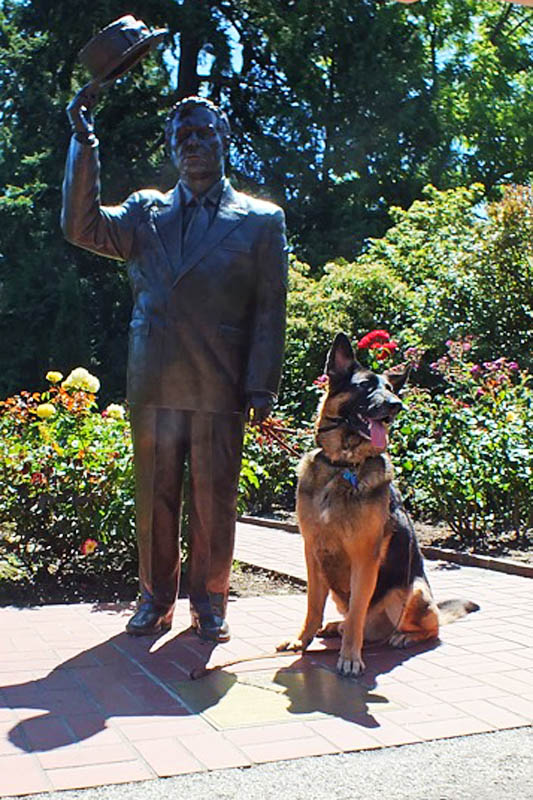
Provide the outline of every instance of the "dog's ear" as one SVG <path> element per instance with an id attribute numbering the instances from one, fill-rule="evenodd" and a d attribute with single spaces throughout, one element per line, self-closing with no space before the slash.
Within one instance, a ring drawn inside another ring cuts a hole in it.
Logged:
<path id="1" fill-rule="evenodd" d="M 389 370 L 385 371 L 384 375 L 391 384 L 395 393 L 398 394 L 406 383 L 411 371 L 411 364 L 401 364 L 394 367 Z"/>
<path id="2" fill-rule="evenodd" d="M 350 342 L 345 333 L 338 333 L 336 336 L 328 355 L 326 362 L 325 371 L 329 378 L 342 377 L 352 370 L 355 362 L 355 356 Z"/>

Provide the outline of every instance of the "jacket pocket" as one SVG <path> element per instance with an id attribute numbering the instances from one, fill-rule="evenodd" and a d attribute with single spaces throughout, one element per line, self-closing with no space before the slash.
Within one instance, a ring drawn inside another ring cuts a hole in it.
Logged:
<path id="1" fill-rule="evenodd" d="M 220 323 L 218 327 L 220 333 L 225 339 L 236 344 L 244 344 L 247 339 L 247 333 L 244 329 L 226 324 Z"/>

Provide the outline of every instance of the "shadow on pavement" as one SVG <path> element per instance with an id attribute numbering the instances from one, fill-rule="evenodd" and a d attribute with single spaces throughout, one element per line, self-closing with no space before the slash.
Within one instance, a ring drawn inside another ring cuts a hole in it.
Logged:
<path id="1" fill-rule="evenodd" d="M 18 748 L 26 752 L 46 751 L 86 739 L 105 729 L 108 717 L 185 716 L 193 713 L 168 686 L 169 680 L 187 677 L 191 669 L 205 666 L 208 662 L 215 645 L 201 640 L 190 629 L 173 636 L 172 632 L 162 637 L 132 637 L 125 633 L 121 633 L 64 661 L 43 678 L 0 687 L 0 709 L 16 709 L 21 720 L 8 732 L 10 742 Z M 34 714 L 35 709 L 46 713 Z"/>

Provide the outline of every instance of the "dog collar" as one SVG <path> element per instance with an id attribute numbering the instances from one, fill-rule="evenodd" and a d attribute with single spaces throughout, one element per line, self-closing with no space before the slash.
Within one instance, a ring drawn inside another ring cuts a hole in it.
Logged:
<path id="1" fill-rule="evenodd" d="M 342 474 L 342 478 L 350 483 L 353 489 L 358 488 L 359 483 L 359 479 L 354 471 L 349 469 L 345 469 Z"/>
<path id="2" fill-rule="evenodd" d="M 317 458 L 325 462 L 330 466 L 338 469 L 339 468 L 343 469 L 341 477 L 349 483 L 353 489 L 357 489 L 359 486 L 359 479 L 353 467 L 354 467 L 353 463 L 342 461 L 334 461 L 330 459 L 321 451 L 317 454 Z"/>
<path id="3" fill-rule="evenodd" d="M 330 431 L 335 429 L 339 427 L 343 424 L 347 423 L 346 419 L 342 417 L 337 417 L 325 416 L 324 419 L 331 421 L 332 424 L 324 426 L 322 426 L 317 429 L 317 433 L 322 433 Z"/>
<path id="4" fill-rule="evenodd" d="M 317 458 L 325 462 L 330 466 L 337 468 L 346 468 L 352 471 L 354 466 L 353 462 L 341 461 L 334 461 L 330 459 L 324 454 L 321 449 L 317 454 Z"/>

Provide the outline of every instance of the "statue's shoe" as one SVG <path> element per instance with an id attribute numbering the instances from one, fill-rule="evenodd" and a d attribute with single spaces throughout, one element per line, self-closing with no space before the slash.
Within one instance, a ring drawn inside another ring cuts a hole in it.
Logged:
<path id="1" fill-rule="evenodd" d="M 131 635 L 138 636 L 152 635 L 167 632 L 172 627 L 172 618 L 173 610 L 163 611 L 157 607 L 150 601 L 144 601 L 136 612 L 126 625 L 126 632 Z"/>
<path id="2" fill-rule="evenodd" d="M 227 642 L 230 638 L 230 631 L 228 623 L 224 618 L 214 614 L 207 614 L 205 615 L 193 615 L 192 620 L 192 626 L 196 633 L 201 639 L 218 643 Z"/>

